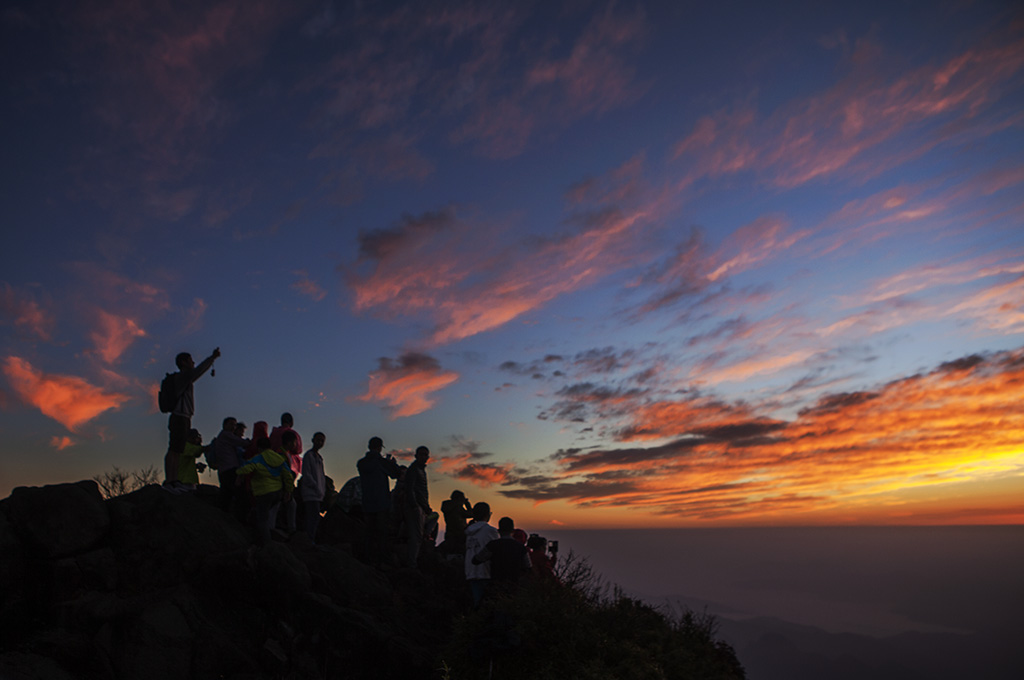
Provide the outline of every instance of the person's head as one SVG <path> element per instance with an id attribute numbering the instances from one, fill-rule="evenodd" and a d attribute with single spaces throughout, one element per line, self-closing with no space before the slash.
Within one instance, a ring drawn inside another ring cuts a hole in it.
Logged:
<path id="1" fill-rule="evenodd" d="M 485 502 L 478 502 L 473 507 L 473 517 L 474 521 L 487 522 L 491 516 L 491 510 L 489 504 Z"/>
<path id="2" fill-rule="evenodd" d="M 453 490 L 450 497 L 453 500 L 457 502 L 461 502 L 465 500 L 466 496 L 461 490 Z"/>
<path id="3" fill-rule="evenodd" d="M 262 437 L 257 440 L 257 448 L 261 451 L 263 451 L 271 448 L 271 442 L 269 437 Z"/>
<path id="4" fill-rule="evenodd" d="M 527 546 L 530 550 L 542 553 L 546 551 L 547 545 L 547 540 L 543 537 L 536 534 L 531 534 L 527 541 Z"/>
<path id="5" fill-rule="evenodd" d="M 510 536 L 515 529 L 514 521 L 509 517 L 501 517 L 498 523 L 498 531 L 500 536 Z"/>
<path id="6" fill-rule="evenodd" d="M 266 421 L 256 421 L 254 425 L 253 433 L 253 437 L 258 440 L 264 437 L 267 437 L 269 433 L 268 424 Z"/>
<path id="7" fill-rule="evenodd" d="M 312 438 L 313 448 L 318 451 L 325 445 L 326 439 L 325 435 L 321 432 L 315 432 Z"/>
<path id="8" fill-rule="evenodd" d="M 286 412 L 281 415 L 281 427 L 293 427 L 294 423 L 293 417 L 290 413 Z"/>
<path id="9" fill-rule="evenodd" d="M 293 453 L 297 452 L 298 444 L 298 435 L 293 431 L 288 431 L 283 433 L 281 440 L 282 446 L 284 450 Z"/>
<path id="10" fill-rule="evenodd" d="M 226 417 L 222 422 L 222 430 L 229 432 L 234 432 L 237 425 L 237 419 L 233 417 Z"/>
<path id="11" fill-rule="evenodd" d="M 384 447 L 383 440 L 379 437 L 374 436 L 370 439 L 368 443 L 368 450 L 373 451 L 380 452 Z"/>
<path id="12" fill-rule="evenodd" d="M 235 435 L 239 437 L 244 437 L 245 429 L 246 431 L 247 425 L 243 422 L 237 422 L 233 430 Z"/>
<path id="13" fill-rule="evenodd" d="M 176 366 L 180 369 L 193 368 L 194 366 L 194 362 L 190 353 L 182 352 L 177 355 L 175 359 Z"/>
<path id="14" fill-rule="evenodd" d="M 430 457 L 430 453 L 429 449 L 425 446 L 421 446 L 416 449 L 415 454 L 415 461 L 425 464 Z"/>
<path id="15" fill-rule="evenodd" d="M 197 429 L 193 428 L 189 430 L 187 441 L 194 444 L 202 444 L 202 439 L 201 435 Z"/>
<path id="16" fill-rule="evenodd" d="M 517 527 L 512 533 L 512 538 L 521 544 L 525 546 L 527 544 L 528 538 L 527 533 L 523 530 Z"/>

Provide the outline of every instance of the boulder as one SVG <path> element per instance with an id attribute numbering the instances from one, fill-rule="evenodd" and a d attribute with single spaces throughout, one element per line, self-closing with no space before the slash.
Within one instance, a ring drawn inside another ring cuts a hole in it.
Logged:
<path id="1" fill-rule="evenodd" d="M 18 487 L 13 490 L 7 505 L 9 518 L 14 530 L 28 548 L 47 557 L 64 557 L 88 550 L 100 542 L 106 535 L 110 526 L 110 516 L 97 484 L 90 479 L 75 483 L 51 485 L 40 487 Z"/>

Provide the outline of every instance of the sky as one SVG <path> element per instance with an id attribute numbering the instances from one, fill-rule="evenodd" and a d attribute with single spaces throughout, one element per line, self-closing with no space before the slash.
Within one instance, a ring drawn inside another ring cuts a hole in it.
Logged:
<path id="1" fill-rule="evenodd" d="M 288 410 L 305 442 L 324 431 L 326 473 L 342 484 L 375 434 L 404 462 L 420 444 L 433 451 L 428 470 L 434 507 L 455 488 L 524 523 L 567 528 L 886 524 L 1004 524 L 1024 522 L 1024 16 L 1015 2 L 570 2 L 74 1 L 6 2 L 1 12 L 0 197 L 7 258 L 0 279 L 0 491 L 161 464 L 168 431 L 154 400 L 158 384 L 182 350 L 200 360 L 220 348 L 215 374 L 198 380 L 194 424 L 209 441 L 225 416 L 274 424 Z"/>

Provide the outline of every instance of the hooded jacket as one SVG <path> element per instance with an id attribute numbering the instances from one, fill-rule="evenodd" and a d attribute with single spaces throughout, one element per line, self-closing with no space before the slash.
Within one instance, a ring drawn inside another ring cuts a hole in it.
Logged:
<path id="1" fill-rule="evenodd" d="M 499 538 L 498 530 L 485 522 L 478 521 L 469 525 L 466 529 L 465 573 L 468 580 L 477 579 L 491 579 L 491 571 L 489 561 L 478 565 L 472 564 L 472 559 L 490 542 Z"/>
<path id="2" fill-rule="evenodd" d="M 294 476 L 285 457 L 268 448 L 259 453 L 237 469 L 236 475 L 244 475 L 251 474 L 251 488 L 254 496 L 261 496 L 278 491 L 291 491 L 294 487 Z"/>

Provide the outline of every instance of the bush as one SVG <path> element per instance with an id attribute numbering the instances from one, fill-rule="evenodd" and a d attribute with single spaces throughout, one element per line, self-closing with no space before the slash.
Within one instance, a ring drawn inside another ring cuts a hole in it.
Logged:
<path id="1" fill-rule="evenodd" d="M 501 680 L 558 678 L 603 679 L 732 680 L 746 677 L 731 647 L 715 638 L 717 626 L 714 617 L 687 610 L 676 616 L 624 595 L 620 590 L 605 583 L 586 560 L 569 553 L 558 572 L 563 585 L 528 580 L 514 595 L 487 601 L 479 609 L 456 620 L 453 640 L 441 656 L 445 677 L 453 680 L 487 677 Z"/>
<path id="2" fill-rule="evenodd" d="M 141 470 L 129 471 L 113 466 L 111 470 L 91 478 L 97 483 L 104 498 L 112 498 L 124 495 L 150 484 L 159 483 L 159 471 L 152 465 Z"/>

